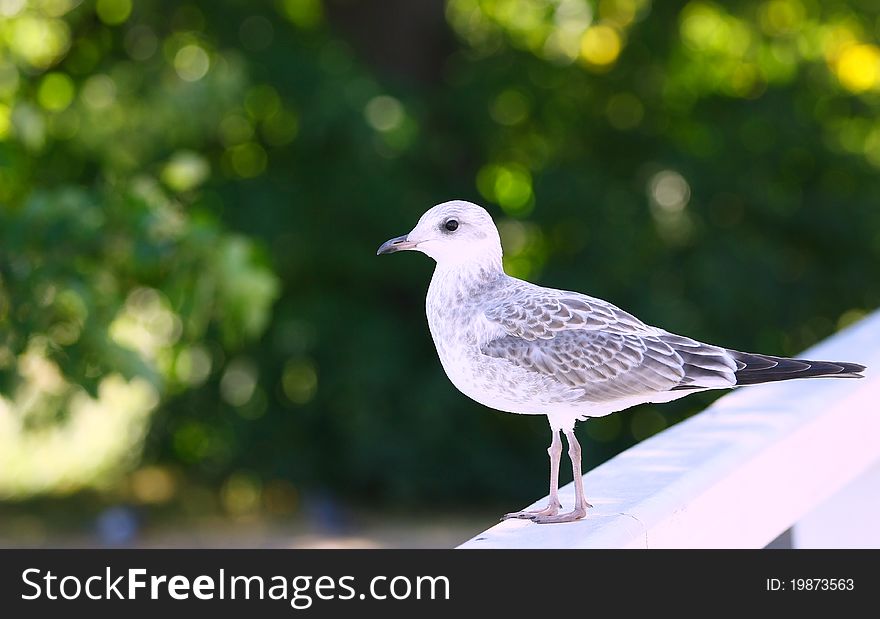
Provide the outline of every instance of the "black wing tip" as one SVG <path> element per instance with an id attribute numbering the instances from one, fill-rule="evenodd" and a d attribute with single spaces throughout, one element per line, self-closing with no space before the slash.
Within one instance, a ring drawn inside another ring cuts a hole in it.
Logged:
<path id="1" fill-rule="evenodd" d="M 863 373 L 867 367 L 858 363 L 846 362 L 834 362 L 787 358 L 731 351 L 735 359 L 744 366 L 735 373 L 737 385 L 746 385 L 800 378 L 864 378 Z"/>
<path id="2" fill-rule="evenodd" d="M 859 364 L 853 363 L 842 363 L 847 368 L 853 368 L 851 369 L 847 369 L 848 372 L 852 372 L 859 373 L 864 372 L 867 368 L 867 366 Z"/>
<path id="3" fill-rule="evenodd" d="M 829 374 L 833 377 L 850 378 L 864 378 L 863 372 L 868 368 L 865 366 L 860 364 L 849 362 L 818 362 L 840 367 L 839 372 Z"/>

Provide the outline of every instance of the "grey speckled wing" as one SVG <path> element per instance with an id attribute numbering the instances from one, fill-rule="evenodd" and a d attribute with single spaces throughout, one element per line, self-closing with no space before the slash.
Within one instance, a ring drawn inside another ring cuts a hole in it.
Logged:
<path id="1" fill-rule="evenodd" d="M 682 382 L 684 373 L 682 360 L 670 346 L 655 338 L 585 330 L 559 331 L 549 338 L 529 341 L 513 335 L 501 337 L 486 344 L 482 347 L 483 354 L 504 359 L 524 368 L 554 377 L 561 385 L 584 389 L 583 401 L 606 402 L 670 390 Z"/>
<path id="2" fill-rule="evenodd" d="M 649 326 L 630 314 L 605 301 L 577 293 L 543 288 L 509 277 L 510 283 L 487 304 L 484 311 L 487 318 L 501 326 L 511 334 L 530 340 L 552 337 L 554 332 L 569 329 L 600 330 L 624 334 L 638 333 L 659 334 L 663 331 Z"/>
<path id="3" fill-rule="evenodd" d="M 574 293 L 550 291 L 545 295 L 534 294 L 535 290 L 522 289 L 491 305 L 485 311 L 486 318 L 507 332 L 481 346 L 482 354 L 506 360 L 521 367 L 552 377 L 563 386 L 584 389 L 583 401 L 598 402 L 644 397 L 647 402 L 655 394 L 680 389 L 695 389 L 733 386 L 738 365 L 723 348 L 708 345 L 649 326 L 610 304 Z"/>

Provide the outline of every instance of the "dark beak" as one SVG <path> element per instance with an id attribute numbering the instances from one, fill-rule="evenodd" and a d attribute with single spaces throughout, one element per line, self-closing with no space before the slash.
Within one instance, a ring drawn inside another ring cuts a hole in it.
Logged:
<path id="1" fill-rule="evenodd" d="M 377 251 L 377 255 L 388 254 L 400 251 L 415 249 L 417 243 L 411 242 L 407 240 L 407 235 L 403 235 L 389 240 L 382 244 Z"/>

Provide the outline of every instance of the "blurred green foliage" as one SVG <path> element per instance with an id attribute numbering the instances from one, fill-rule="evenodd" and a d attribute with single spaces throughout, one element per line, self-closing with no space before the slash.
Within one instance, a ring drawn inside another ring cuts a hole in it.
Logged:
<path id="1" fill-rule="evenodd" d="M 190 502 L 203 495 L 179 489 L 195 483 L 233 513 L 292 511 L 303 491 L 378 503 L 530 499 L 544 488 L 545 422 L 487 411 L 458 394 L 442 374 L 425 327 L 422 303 L 432 266 L 418 256 L 375 259 L 378 243 L 408 231 L 427 207 L 450 198 L 472 199 L 495 209 L 511 274 L 604 297 L 657 325 L 731 347 L 792 355 L 880 304 L 880 175 L 880 4 L 872 0 L 780 0 L 666 3 L 634 0 L 434 0 L 422 3 L 286 0 L 266 4 L 112 0 L 0 0 L 0 499 L 97 488 L 139 503 Z M 706 405 L 708 396 L 582 424 L 589 466 Z"/>

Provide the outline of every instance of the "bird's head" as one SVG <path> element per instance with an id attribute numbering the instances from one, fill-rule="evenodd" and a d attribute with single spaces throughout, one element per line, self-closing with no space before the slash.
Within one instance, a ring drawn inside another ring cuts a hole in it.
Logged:
<path id="1" fill-rule="evenodd" d="M 408 234 L 391 239 L 380 246 L 377 255 L 407 250 L 417 250 L 429 256 L 441 264 L 449 264 L 490 260 L 500 262 L 502 249 L 497 229 L 489 213 L 478 205 L 466 201 L 454 200 L 436 205 L 424 213 L 415 227 Z"/>

